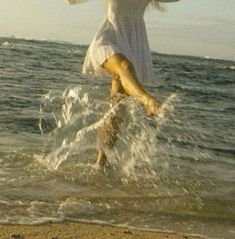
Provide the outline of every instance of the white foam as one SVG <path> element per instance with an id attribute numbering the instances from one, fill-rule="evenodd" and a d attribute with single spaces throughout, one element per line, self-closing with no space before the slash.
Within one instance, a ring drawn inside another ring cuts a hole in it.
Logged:
<path id="1" fill-rule="evenodd" d="M 8 48 L 14 48 L 15 46 L 16 45 L 7 41 L 6 41 L 1 44 L 3 46 L 1 47 Z"/>
<path id="2" fill-rule="evenodd" d="M 62 111 L 58 112 L 53 112 L 57 128 L 55 129 L 51 139 L 55 143 L 50 153 L 39 159 L 39 161 L 52 170 L 61 170 L 68 165 L 73 168 L 75 164 L 80 170 L 92 173 L 99 170 L 91 167 L 87 168 L 78 160 L 84 160 L 87 156 L 87 152 L 93 150 L 95 153 L 96 144 L 97 130 L 102 128 L 110 119 L 117 115 L 122 114 L 124 119 L 119 124 L 119 128 L 115 147 L 111 149 L 105 148 L 106 156 L 112 160 L 112 166 L 116 168 L 119 179 L 123 184 L 127 184 L 132 181 L 136 182 L 143 179 L 154 184 L 159 177 L 154 169 L 154 165 L 158 149 L 156 138 L 157 134 L 161 131 L 161 127 L 167 122 L 168 116 L 174 109 L 173 104 L 178 98 L 178 94 L 171 94 L 163 103 L 156 117 L 152 118 L 146 117 L 143 110 L 134 98 L 128 97 L 113 106 L 108 106 L 109 103 L 100 101 L 93 95 L 94 89 L 90 90 L 81 86 L 73 86 L 65 90 L 61 97 L 62 107 L 58 107 Z M 52 105 L 54 100 L 58 102 L 58 95 L 51 93 L 43 97 L 44 103 L 48 102 Z M 107 110 L 101 110 L 104 104 L 106 104 Z M 166 170 L 170 166 L 164 163 Z M 147 123 L 151 120 L 151 124 Z M 96 156 L 93 155 L 94 160 Z"/>
<path id="3" fill-rule="evenodd" d="M 3 42 L 2 45 L 5 46 L 9 46 L 10 44 L 10 43 L 6 41 L 7 42 Z"/>

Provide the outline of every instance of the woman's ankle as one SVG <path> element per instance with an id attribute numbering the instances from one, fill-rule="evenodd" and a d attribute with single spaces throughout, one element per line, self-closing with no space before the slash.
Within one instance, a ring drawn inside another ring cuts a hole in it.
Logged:
<path id="1" fill-rule="evenodd" d="M 106 163 L 107 162 L 107 158 L 104 151 L 102 150 L 98 150 L 97 155 L 97 160 L 96 161 L 99 165 L 104 166 Z"/>

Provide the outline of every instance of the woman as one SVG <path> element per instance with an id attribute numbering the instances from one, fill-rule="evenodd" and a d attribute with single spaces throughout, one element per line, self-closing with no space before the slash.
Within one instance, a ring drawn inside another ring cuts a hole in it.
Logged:
<path id="1" fill-rule="evenodd" d="M 141 87 L 141 83 L 153 81 L 154 77 L 152 62 L 145 26 L 143 18 L 145 10 L 149 4 L 153 4 L 159 8 L 159 2 L 174 2 L 179 0 L 105 0 L 106 10 L 106 17 L 99 28 L 88 49 L 83 67 L 83 74 L 102 75 L 110 75 L 112 76 L 110 97 L 113 102 L 118 102 L 118 94 L 124 94 L 130 96 L 135 96 L 138 101 L 145 106 L 146 112 L 149 116 L 157 115 L 156 114 L 160 107 L 160 102 L 157 100 Z M 104 126 L 103 132 L 105 132 L 104 141 L 111 146 L 114 144 L 115 138 L 115 133 L 111 133 L 118 127 L 114 124 L 119 120 L 110 119 L 110 122 Z M 104 145 L 101 145 L 98 150 L 97 162 L 103 165 L 106 161 L 106 157 L 103 148 Z M 65 0 L 72 4 L 83 2 L 87 0 Z"/>

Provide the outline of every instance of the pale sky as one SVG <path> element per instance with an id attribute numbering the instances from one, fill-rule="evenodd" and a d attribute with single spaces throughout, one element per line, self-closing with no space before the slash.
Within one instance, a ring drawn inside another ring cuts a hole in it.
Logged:
<path id="1" fill-rule="evenodd" d="M 163 53 L 186 55 L 207 56 L 215 58 L 231 59 L 235 60 L 235 0 L 182 0 L 175 3 L 164 4 L 166 10 L 161 13 L 156 10 L 146 12 L 145 18 L 151 50 Z M 104 11 L 102 5 L 102 0 L 90 0 L 90 2 L 76 5 L 68 5 L 62 0 L 0 0 L 0 36 L 13 36 L 31 39 L 41 39 L 65 41 L 81 44 L 89 44 L 98 27 L 104 16 Z"/>

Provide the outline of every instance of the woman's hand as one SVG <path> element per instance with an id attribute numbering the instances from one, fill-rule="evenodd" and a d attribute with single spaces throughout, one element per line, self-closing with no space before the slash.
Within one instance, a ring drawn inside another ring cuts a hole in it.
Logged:
<path id="1" fill-rule="evenodd" d="M 88 1 L 86 0 L 65 0 L 67 3 L 72 4 L 82 3 Z"/>
<path id="2" fill-rule="evenodd" d="M 176 2 L 180 0 L 178 0 L 159 0 L 159 2 Z"/>

